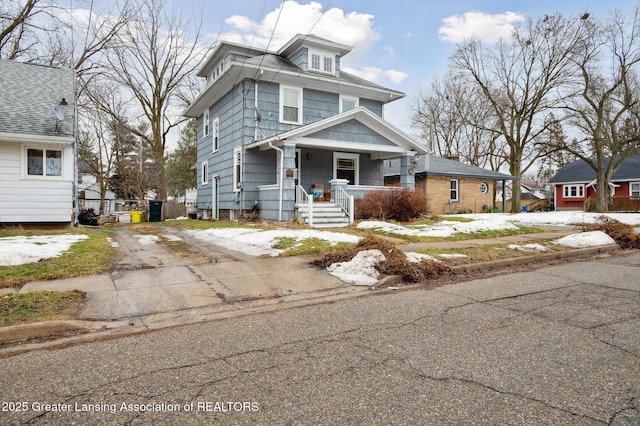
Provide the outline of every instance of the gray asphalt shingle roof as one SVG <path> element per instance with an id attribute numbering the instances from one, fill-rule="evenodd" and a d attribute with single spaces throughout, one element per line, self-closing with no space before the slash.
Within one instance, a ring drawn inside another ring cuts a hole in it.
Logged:
<path id="1" fill-rule="evenodd" d="M 487 179 L 498 180 L 512 180 L 516 178 L 513 176 L 474 166 L 456 161 L 438 157 L 427 154 L 420 156 L 414 169 L 416 174 L 437 175 L 441 176 L 462 177 Z M 396 176 L 400 174 L 400 160 L 391 160 L 385 171 L 385 176 Z"/>
<path id="2" fill-rule="evenodd" d="M 596 171 L 583 160 L 577 160 L 563 167 L 550 179 L 549 183 L 559 184 L 560 183 L 591 182 L 596 179 Z M 634 154 L 626 160 L 613 176 L 612 181 L 627 181 L 636 179 L 640 180 L 640 154 Z M 606 159 L 606 164 L 608 164 L 610 159 Z"/>
<path id="3" fill-rule="evenodd" d="M 11 133 L 31 135 L 57 136 L 72 137 L 74 133 L 75 101 L 75 74 L 73 70 L 56 68 L 7 60 L 0 59 L 0 133 Z M 53 107 L 61 102 L 64 97 L 68 105 L 61 107 L 64 113 L 64 118 L 61 122 L 57 120 Z"/>

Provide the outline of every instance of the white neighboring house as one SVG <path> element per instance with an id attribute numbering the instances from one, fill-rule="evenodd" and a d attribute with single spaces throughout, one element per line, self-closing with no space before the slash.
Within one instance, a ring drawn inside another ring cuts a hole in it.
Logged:
<path id="1" fill-rule="evenodd" d="M 73 70 L 55 68 L 0 59 L 0 224 L 50 224 L 68 226 L 74 223 L 77 199 L 76 122 L 76 76 Z"/>
<path id="2" fill-rule="evenodd" d="M 79 200 L 79 208 L 83 209 L 94 208 L 96 212 L 100 212 L 100 188 L 94 175 L 80 173 L 78 182 Z M 105 194 L 104 207 L 102 214 L 109 214 L 116 211 L 115 198 L 115 193 L 112 191 L 107 189 Z"/>

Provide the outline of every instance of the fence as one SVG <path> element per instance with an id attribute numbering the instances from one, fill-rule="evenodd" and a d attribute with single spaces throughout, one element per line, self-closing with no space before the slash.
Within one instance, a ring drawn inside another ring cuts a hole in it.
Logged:
<path id="1" fill-rule="evenodd" d="M 640 197 L 636 196 L 616 196 L 612 197 L 608 197 L 607 201 L 608 211 L 613 212 L 640 212 Z M 584 210 L 588 212 L 594 212 L 596 209 L 596 199 L 589 197 L 584 203 Z"/>

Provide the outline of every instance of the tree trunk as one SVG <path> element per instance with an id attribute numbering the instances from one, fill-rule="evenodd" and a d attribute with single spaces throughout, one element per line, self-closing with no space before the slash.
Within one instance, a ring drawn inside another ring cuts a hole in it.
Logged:
<path id="1" fill-rule="evenodd" d="M 608 193 L 607 189 L 608 185 L 608 180 L 606 177 L 603 164 L 601 168 L 600 164 L 597 171 L 596 188 L 596 212 L 608 212 Z"/>

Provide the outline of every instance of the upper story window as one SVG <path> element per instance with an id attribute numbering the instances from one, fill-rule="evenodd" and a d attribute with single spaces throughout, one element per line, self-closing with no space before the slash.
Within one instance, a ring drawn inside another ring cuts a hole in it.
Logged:
<path id="1" fill-rule="evenodd" d="M 212 151 L 214 152 L 218 151 L 219 147 L 219 119 L 217 116 L 213 121 L 212 125 L 213 135 Z"/>
<path id="2" fill-rule="evenodd" d="M 223 60 L 218 63 L 216 67 L 211 73 L 209 76 L 208 80 L 209 82 L 213 82 L 215 80 L 221 75 L 225 68 L 224 64 L 224 60 Z"/>
<path id="3" fill-rule="evenodd" d="M 340 96 L 340 113 L 348 111 L 354 109 L 358 107 L 358 99 L 356 98 L 344 96 Z"/>
<path id="4" fill-rule="evenodd" d="M 294 124 L 302 124 L 302 89 L 293 87 L 281 86 L 280 89 L 280 122 Z"/>
<path id="5" fill-rule="evenodd" d="M 316 51 L 310 51 L 309 66 L 310 70 L 326 73 L 334 74 L 334 55 L 327 53 Z"/>
<path id="6" fill-rule="evenodd" d="M 208 109 L 204 112 L 203 119 L 203 137 L 207 137 L 208 136 L 210 131 L 210 127 L 209 118 L 210 118 L 209 114 L 209 110 Z"/>
<path id="7" fill-rule="evenodd" d="M 33 176 L 62 177 L 62 150 L 36 149 L 27 149 L 27 176 Z"/>

